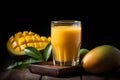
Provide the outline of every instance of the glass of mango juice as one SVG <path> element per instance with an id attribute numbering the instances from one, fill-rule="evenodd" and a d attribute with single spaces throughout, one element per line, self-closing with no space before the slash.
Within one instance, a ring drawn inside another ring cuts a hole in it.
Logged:
<path id="1" fill-rule="evenodd" d="M 59 20 L 57 21 L 51 21 L 51 39 L 52 49 L 53 59 L 53 63 L 54 65 L 63 66 L 75 66 L 79 64 L 79 59 L 80 55 L 79 53 L 81 44 L 82 32 L 81 21 L 73 20 Z"/>

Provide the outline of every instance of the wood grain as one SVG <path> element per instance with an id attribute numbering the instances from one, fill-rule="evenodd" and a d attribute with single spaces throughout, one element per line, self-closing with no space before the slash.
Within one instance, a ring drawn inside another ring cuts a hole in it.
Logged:
<path id="1" fill-rule="evenodd" d="M 53 62 L 47 62 L 45 63 L 35 64 L 31 64 L 29 67 L 29 69 L 32 73 L 45 75 L 57 77 L 66 77 L 80 75 L 81 71 L 81 66 L 80 65 L 76 66 L 55 66 L 51 63 Z"/>

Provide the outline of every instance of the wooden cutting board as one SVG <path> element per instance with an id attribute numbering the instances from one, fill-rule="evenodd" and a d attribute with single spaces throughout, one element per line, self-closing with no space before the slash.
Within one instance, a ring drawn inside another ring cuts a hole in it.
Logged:
<path id="1" fill-rule="evenodd" d="M 80 65 L 76 66 L 55 66 L 51 63 L 53 62 L 46 62 L 44 63 L 32 64 L 29 66 L 29 70 L 33 73 L 37 74 L 50 76 L 59 77 L 64 77 L 75 76 L 80 75 L 80 74 L 82 71 L 82 69 Z"/>

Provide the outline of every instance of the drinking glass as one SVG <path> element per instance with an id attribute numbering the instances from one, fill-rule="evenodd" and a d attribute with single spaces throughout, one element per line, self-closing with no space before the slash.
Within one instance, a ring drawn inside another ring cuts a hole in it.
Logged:
<path id="1" fill-rule="evenodd" d="M 59 20 L 57 21 L 51 21 L 51 39 L 52 49 L 53 59 L 53 63 L 54 65 L 65 66 L 75 66 L 79 64 L 79 60 L 80 54 L 79 54 L 81 43 L 82 34 L 81 21 L 73 20 Z"/>

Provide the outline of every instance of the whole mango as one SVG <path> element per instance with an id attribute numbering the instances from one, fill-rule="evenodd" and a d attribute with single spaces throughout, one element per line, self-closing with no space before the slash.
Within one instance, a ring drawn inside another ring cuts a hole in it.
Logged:
<path id="1" fill-rule="evenodd" d="M 82 65 L 85 70 L 92 73 L 105 73 L 110 72 L 116 70 L 120 67 L 120 50 L 117 48 L 111 45 L 102 45 L 100 46 L 99 46 L 91 50 L 83 57 L 82 61 Z"/>
<path id="2" fill-rule="evenodd" d="M 25 54 L 24 49 L 27 47 L 33 47 L 37 49 L 38 50 L 44 49 L 49 42 L 51 41 L 50 38 L 51 37 L 41 36 L 38 34 L 31 31 L 22 31 L 24 32 L 20 32 L 16 33 L 9 38 L 7 42 L 7 49 L 11 55 L 16 57 L 17 56 L 24 56 Z"/>

